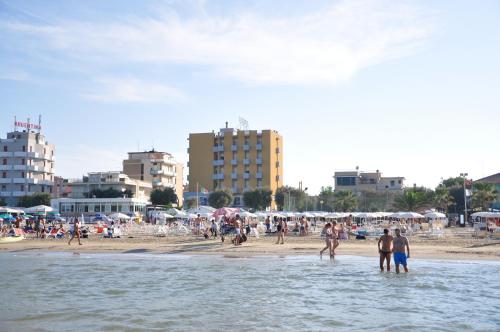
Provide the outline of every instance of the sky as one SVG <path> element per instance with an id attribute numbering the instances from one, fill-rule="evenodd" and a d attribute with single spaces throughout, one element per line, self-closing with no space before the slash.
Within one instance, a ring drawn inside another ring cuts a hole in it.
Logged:
<path id="1" fill-rule="evenodd" d="M 120 170 L 128 152 L 153 148 L 172 153 L 177 160 L 187 163 L 188 133 L 217 131 L 228 121 L 230 126 L 239 128 L 238 117 L 246 119 L 251 130 L 274 129 L 284 136 L 284 183 L 296 187 L 301 180 L 313 195 L 323 186 L 332 185 L 335 170 L 380 170 L 385 176 L 405 176 L 407 184 L 434 188 L 444 178 L 467 172 L 472 180 L 500 172 L 500 1 L 379 1 L 363 0 L 341 1 L 240 0 L 224 1 L 76 1 L 0 1 L 0 133 L 2 137 L 13 128 L 14 116 L 19 120 L 42 118 L 42 131 L 50 142 L 56 145 L 56 174 L 74 179 L 92 171 Z"/>

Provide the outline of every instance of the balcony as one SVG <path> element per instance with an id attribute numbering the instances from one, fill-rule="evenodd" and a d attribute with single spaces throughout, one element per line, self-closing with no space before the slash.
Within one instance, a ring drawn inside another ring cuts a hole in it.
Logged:
<path id="1" fill-rule="evenodd" d="M 224 152 L 224 146 L 222 145 L 217 145 L 213 146 L 213 152 Z"/>
<path id="2" fill-rule="evenodd" d="M 172 177 L 175 177 L 176 175 L 177 174 L 173 171 L 164 171 L 164 175 Z"/>
<path id="3" fill-rule="evenodd" d="M 250 173 L 244 173 L 243 176 L 244 179 L 250 179 Z"/>
<path id="4" fill-rule="evenodd" d="M 11 157 L 13 156 L 13 152 L 0 152 L 0 157 Z"/>
<path id="5" fill-rule="evenodd" d="M 0 170 L 3 171 L 11 170 L 13 169 L 13 165 L 0 165 Z"/>
<path id="6" fill-rule="evenodd" d="M 236 150 L 237 152 L 238 146 L 234 144 L 232 145 L 231 146 L 231 151 L 235 152 Z"/>
<path id="7" fill-rule="evenodd" d="M 233 172 L 232 174 L 231 172 L 231 179 L 237 179 L 238 178 L 237 173 Z"/>
<path id="8" fill-rule="evenodd" d="M 12 183 L 12 179 L 10 178 L 0 178 L 0 184 L 8 184 Z"/>
<path id="9" fill-rule="evenodd" d="M 257 166 L 258 165 L 262 165 L 263 161 L 262 158 L 257 158 L 256 161 Z"/>
<path id="10" fill-rule="evenodd" d="M 215 173 L 214 175 L 213 173 L 212 179 L 215 180 L 223 180 L 224 178 L 224 173 Z"/>
<path id="11" fill-rule="evenodd" d="M 238 160 L 236 159 L 232 159 L 231 161 L 231 165 L 236 166 L 238 164 Z"/>
<path id="12" fill-rule="evenodd" d="M 280 176 L 278 175 L 276 175 L 276 181 L 280 181 Z"/>
<path id="13" fill-rule="evenodd" d="M 31 152 L 20 151 L 16 152 L 13 152 L 13 156 L 16 157 L 33 158 L 39 159 L 43 159 L 45 158 L 41 158 L 39 154 L 35 152 Z"/>
<path id="14" fill-rule="evenodd" d="M 3 191 L 0 192 L 0 197 L 7 197 L 11 196 L 11 192 Z"/>
<path id="15" fill-rule="evenodd" d="M 163 184 L 161 179 L 153 179 L 152 184 L 154 186 L 162 186 Z"/>
<path id="16" fill-rule="evenodd" d="M 278 146 L 276 149 L 276 154 L 279 154 L 280 153 L 280 149 Z"/>
<path id="17" fill-rule="evenodd" d="M 249 151 L 250 149 L 250 145 L 248 144 L 244 144 L 243 147 L 244 152 L 245 151 Z"/>
<path id="18" fill-rule="evenodd" d="M 263 177 L 263 173 L 261 172 L 257 172 L 256 175 L 257 180 L 258 179 L 262 179 Z"/>
<path id="19" fill-rule="evenodd" d="M 243 164 L 245 165 L 249 165 L 250 164 L 250 160 L 251 159 L 247 158 L 243 160 Z"/>
<path id="20" fill-rule="evenodd" d="M 222 159 L 218 159 L 220 160 L 213 160 L 213 166 L 224 166 L 224 160 Z"/>
<path id="21" fill-rule="evenodd" d="M 232 193 L 238 193 L 239 192 L 237 187 L 232 187 L 231 191 L 232 189 Z"/>
<path id="22" fill-rule="evenodd" d="M 162 169 L 157 169 L 153 168 L 150 170 L 150 174 L 155 175 L 157 175 L 164 174 L 164 170 Z"/>
<path id="23" fill-rule="evenodd" d="M 262 149 L 262 145 L 263 144 L 259 143 L 257 144 L 256 145 L 256 150 L 261 151 Z"/>
<path id="24" fill-rule="evenodd" d="M 11 196 L 17 197 L 21 197 L 26 195 L 29 194 L 23 191 L 13 191 Z"/>

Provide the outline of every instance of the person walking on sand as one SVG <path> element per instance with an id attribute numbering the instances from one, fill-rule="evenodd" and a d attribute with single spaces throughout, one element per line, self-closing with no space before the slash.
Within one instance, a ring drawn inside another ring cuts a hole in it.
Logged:
<path id="1" fill-rule="evenodd" d="M 282 219 L 280 218 L 278 222 L 277 229 L 277 234 L 278 236 L 276 244 L 279 244 L 281 238 L 281 244 L 284 244 L 284 241 L 285 227 Z"/>
<path id="2" fill-rule="evenodd" d="M 401 235 L 400 229 L 396 229 L 395 232 L 396 236 L 393 240 L 393 247 L 392 251 L 394 255 L 394 262 L 396 266 L 396 273 L 400 273 L 400 265 L 403 265 L 404 269 L 406 273 L 408 272 L 407 263 L 407 259 L 410 258 L 410 250 L 409 243 L 407 238 Z"/>
<path id="3" fill-rule="evenodd" d="M 241 221 L 239 215 L 237 214 L 234 222 L 235 232 L 236 230 L 236 235 L 234 239 L 232 241 L 234 245 L 240 245 L 241 243 Z"/>
<path id="4" fill-rule="evenodd" d="M 79 245 L 83 245 L 82 244 L 80 240 L 81 233 L 80 228 L 80 224 L 77 217 L 76 219 L 75 217 L 74 224 L 74 228 L 72 236 L 69 241 L 68 244 L 69 245 L 71 245 L 71 241 L 76 237 L 77 237 Z"/>
<path id="5" fill-rule="evenodd" d="M 327 249 L 329 250 L 330 258 L 332 255 L 332 246 L 333 234 L 330 223 L 328 223 L 324 226 L 325 240 L 325 246 L 320 252 L 320 257 L 322 257 L 323 252 Z"/>
<path id="6" fill-rule="evenodd" d="M 384 234 L 380 238 L 378 242 L 378 249 L 380 256 L 380 268 L 383 273 L 384 269 L 384 260 L 386 260 L 387 267 L 387 271 L 390 271 L 391 248 L 391 245 L 393 240 L 393 236 L 389 235 L 389 230 L 387 229 L 383 230 Z"/>
<path id="7" fill-rule="evenodd" d="M 339 243 L 338 230 L 336 229 L 337 223 L 334 221 L 333 220 L 331 230 L 332 228 L 332 247 L 331 251 L 332 251 L 331 255 L 332 257 L 335 256 L 335 250 L 339 245 Z"/>

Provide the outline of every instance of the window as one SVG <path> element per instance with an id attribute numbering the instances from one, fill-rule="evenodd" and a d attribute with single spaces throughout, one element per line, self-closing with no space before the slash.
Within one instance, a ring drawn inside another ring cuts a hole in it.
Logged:
<path id="1" fill-rule="evenodd" d="M 235 206 L 237 206 L 241 205 L 241 197 L 234 197 L 234 201 L 233 202 Z"/>
<path id="2" fill-rule="evenodd" d="M 26 150 L 26 146 L 23 145 L 22 147 L 22 151 L 25 152 Z"/>
<path id="3" fill-rule="evenodd" d="M 94 208 L 94 212 L 101 212 L 100 205 L 95 205 Z"/>
<path id="4" fill-rule="evenodd" d="M 5 191 L 6 189 L 6 185 L 2 185 L 2 190 Z"/>
<path id="5" fill-rule="evenodd" d="M 402 184 L 402 180 L 398 180 L 398 184 Z"/>
<path id="6" fill-rule="evenodd" d="M 25 165 L 25 159 L 22 159 L 21 161 L 21 165 Z"/>
<path id="7" fill-rule="evenodd" d="M 258 188 L 262 188 L 262 180 L 258 179 L 260 180 L 257 180 L 257 186 Z"/>
<path id="8" fill-rule="evenodd" d="M 393 180 L 390 181 L 390 185 L 391 187 L 395 186 L 395 181 Z"/>
<path id="9" fill-rule="evenodd" d="M 3 165 L 7 165 L 7 159 L 3 159 Z"/>
<path id="10" fill-rule="evenodd" d="M 249 181 L 250 180 L 246 179 L 244 181 L 244 189 L 249 189 Z"/>
<path id="11" fill-rule="evenodd" d="M 7 177 L 6 172 L 2 172 L 2 178 L 6 178 Z"/>
<path id="12" fill-rule="evenodd" d="M 32 150 L 32 146 L 29 147 L 30 152 L 34 152 Z"/>
<path id="13" fill-rule="evenodd" d="M 337 185 L 340 186 L 352 186 L 356 185 L 356 178 L 354 177 L 337 177 Z"/>
<path id="14" fill-rule="evenodd" d="M 25 172 L 21 172 L 21 177 L 24 178 L 25 178 Z"/>
<path id="15" fill-rule="evenodd" d="M 111 212 L 117 212 L 117 205 L 111 205 Z"/>
<path id="16" fill-rule="evenodd" d="M 25 188 L 24 185 L 20 185 L 20 191 L 24 191 Z M 42 186 L 42 188 L 43 188 L 43 187 Z"/>
<path id="17" fill-rule="evenodd" d="M 369 183 L 371 184 L 375 184 L 375 179 L 369 179 Z"/>
<path id="18" fill-rule="evenodd" d="M 84 205 L 84 212 L 89 212 L 89 206 L 88 205 Z"/>
<path id="19" fill-rule="evenodd" d="M 7 152 L 8 151 L 8 147 L 6 146 L 4 146 L 3 149 L 4 152 Z"/>

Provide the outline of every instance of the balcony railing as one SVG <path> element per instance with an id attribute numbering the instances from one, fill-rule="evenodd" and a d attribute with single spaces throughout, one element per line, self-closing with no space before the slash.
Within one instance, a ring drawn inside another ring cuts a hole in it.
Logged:
<path id="1" fill-rule="evenodd" d="M 223 152 L 224 150 L 224 145 L 217 145 L 213 146 L 213 152 Z"/>
<path id="2" fill-rule="evenodd" d="M 224 173 L 215 173 L 214 175 L 213 173 L 212 179 L 215 180 L 223 180 L 224 178 Z"/>
<path id="3" fill-rule="evenodd" d="M 233 172 L 232 174 L 231 172 L 231 179 L 237 179 L 238 178 L 237 173 Z"/>
<path id="4" fill-rule="evenodd" d="M 150 174 L 155 175 L 157 175 L 164 174 L 164 170 L 162 169 L 157 169 L 153 168 L 150 170 Z"/>
<path id="5" fill-rule="evenodd" d="M 257 166 L 258 165 L 262 165 L 263 161 L 262 158 L 257 158 L 256 161 Z"/>
<path id="6" fill-rule="evenodd" d="M 257 144 L 256 145 L 256 150 L 261 151 L 262 149 L 262 145 L 263 144 L 259 143 Z"/>
<path id="7" fill-rule="evenodd" d="M 213 160 L 213 166 L 223 166 L 224 164 L 224 160 L 220 159 L 216 160 Z"/>
<path id="8" fill-rule="evenodd" d="M 244 173 L 243 176 L 244 179 L 250 179 L 250 173 Z"/>
<path id="9" fill-rule="evenodd" d="M 243 164 L 245 165 L 249 165 L 250 164 L 250 160 L 251 159 L 247 158 L 243 160 Z"/>
<path id="10" fill-rule="evenodd" d="M 238 160 L 236 159 L 232 159 L 231 161 L 231 165 L 236 166 L 238 164 Z"/>
<path id="11" fill-rule="evenodd" d="M 256 175 L 257 180 L 258 179 L 262 179 L 263 175 L 263 173 L 261 172 L 257 172 Z"/>
<path id="12" fill-rule="evenodd" d="M 231 146 L 231 151 L 235 152 L 236 150 L 237 152 L 238 146 L 234 144 L 232 145 Z"/>

